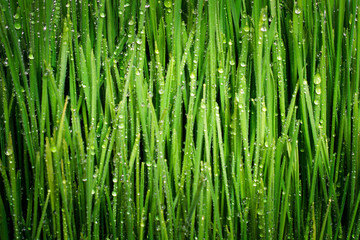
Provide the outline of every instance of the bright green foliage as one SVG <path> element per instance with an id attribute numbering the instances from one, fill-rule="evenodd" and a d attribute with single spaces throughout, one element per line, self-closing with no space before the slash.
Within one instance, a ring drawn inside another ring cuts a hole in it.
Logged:
<path id="1" fill-rule="evenodd" d="M 128 0 L 0 0 L 0 239 L 302 239 L 360 239 L 360 120 L 359 103 L 360 59 L 360 2 L 352 0 Z"/>

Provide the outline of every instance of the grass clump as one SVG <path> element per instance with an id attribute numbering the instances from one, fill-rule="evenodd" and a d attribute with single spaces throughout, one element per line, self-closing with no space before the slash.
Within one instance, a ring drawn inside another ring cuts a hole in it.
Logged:
<path id="1" fill-rule="evenodd" d="M 360 239 L 359 189 L 360 145 L 359 96 L 360 64 L 360 9 L 357 1 L 273 0 L 262 1 L 218 0 L 147 0 L 98 0 L 17 1 L 0 0 L 0 185 L 0 239 L 261 239 Z"/>

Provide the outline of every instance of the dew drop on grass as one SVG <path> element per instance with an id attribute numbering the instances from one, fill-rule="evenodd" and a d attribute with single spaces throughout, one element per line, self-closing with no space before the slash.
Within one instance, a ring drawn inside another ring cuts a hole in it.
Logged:
<path id="1" fill-rule="evenodd" d="M 223 68 L 219 67 L 221 68 L 218 68 L 218 71 L 220 74 L 224 72 Z"/>
<path id="2" fill-rule="evenodd" d="M 300 8 L 296 7 L 295 10 L 295 14 L 299 15 L 301 12 Z"/>
<path id="3" fill-rule="evenodd" d="M 17 30 L 21 29 L 21 26 L 19 22 L 16 22 L 14 25 L 15 29 Z"/>
<path id="4" fill-rule="evenodd" d="M 263 208 L 259 208 L 257 212 L 257 214 L 261 216 L 264 215 L 264 209 Z"/>
<path id="5" fill-rule="evenodd" d="M 142 39 L 140 38 L 139 37 L 136 41 L 137 44 L 140 45 L 142 44 Z"/>
<path id="6" fill-rule="evenodd" d="M 91 155 L 95 155 L 95 147 L 96 146 L 92 145 L 90 147 L 90 153 Z"/>
<path id="7" fill-rule="evenodd" d="M 240 65 L 242 67 L 246 67 L 246 63 L 245 62 L 241 62 Z"/>
<path id="8" fill-rule="evenodd" d="M 171 0 L 167 0 L 164 2 L 164 6 L 167 8 L 171 8 L 172 4 L 172 1 Z"/>
<path id="9" fill-rule="evenodd" d="M 319 105 L 319 101 L 316 99 L 315 101 L 314 99 L 314 104 L 317 105 Z"/>
<path id="10" fill-rule="evenodd" d="M 32 60 L 34 59 L 34 56 L 31 52 L 29 55 L 29 59 Z"/>
<path id="11" fill-rule="evenodd" d="M 20 14 L 18 12 L 13 16 L 15 20 L 18 20 L 20 18 Z"/>
<path id="12" fill-rule="evenodd" d="M 321 77 L 319 73 L 317 73 L 314 77 L 314 83 L 316 84 L 320 84 L 321 82 Z"/>
<path id="13" fill-rule="evenodd" d="M 13 150 L 10 148 L 8 148 L 5 153 L 5 155 L 9 156 L 13 154 Z"/>
<path id="14" fill-rule="evenodd" d="M 266 32 L 267 30 L 266 26 L 264 25 L 263 25 L 260 30 L 263 32 Z"/>
<path id="15" fill-rule="evenodd" d="M 105 18 L 105 13 L 103 12 L 101 12 L 100 15 L 101 18 Z"/>
<path id="16" fill-rule="evenodd" d="M 57 150 L 56 146 L 52 146 L 50 150 L 52 150 L 50 151 L 54 153 L 58 151 Z"/>
<path id="17" fill-rule="evenodd" d="M 128 23 L 128 25 L 132 26 L 132 25 L 136 24 L 135 23 L 133 19 L 130 19 Z"/>
<path id="18" fill-rule="evenodd" d="M 249 32 L 250 30 L 249 26 L 247 25 L 246 26 L 245 25 L 243 29 L 245 32 Z"/>
<path id="19" fill-rule="evenodd" d="M 315 90 L 316 94 L 319 94 L 317 95 L 321 94 L 321 87 L 319 86 L 317 86 Z"/>
<path id="20" fill-rule="evenodd" d="M 113 177 L 113 183 L 117 183 L 118 181 L 119 180 L 115 177 L 114 179 Z"/>
<path id="21" fill-rule="evenodd" d="M 235 62 L 232 58 L 229 63 L 230 63 L 231 66 L 234 66 L 235 64 Z"/>
<path id="22" fill-rule="evenodd" d="M 114 190 L 112 193 L 113 198 L 114 197 L 118 196 L 117 195 L 117 194 Z"/>
<path id="23" fill-rule="evenodd" d="M 191 80 L 192 79 L 196 79 L 194 78 L 196 77 L 194 72 L 193 71 L 190 75 Z"/>

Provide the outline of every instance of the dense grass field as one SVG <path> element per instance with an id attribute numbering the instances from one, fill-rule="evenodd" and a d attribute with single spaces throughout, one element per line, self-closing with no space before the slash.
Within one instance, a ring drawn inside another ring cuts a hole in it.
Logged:
<path id="1" fill-rule="evenodd" d="M 324 239 L 360 239 L 360 117 L 359 106 L 360 56 L 360 2 L 352 0 L 50 0 L 0 0 L 0 239 Z"/>

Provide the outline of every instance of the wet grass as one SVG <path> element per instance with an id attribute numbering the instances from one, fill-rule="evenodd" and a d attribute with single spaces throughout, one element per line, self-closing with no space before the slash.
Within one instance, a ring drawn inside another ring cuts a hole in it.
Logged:
<path id="1" fill-rule="evenodd" d="M 360 239 L 359 140 L 360 22 L 358 1 L 272 0 L 265 1 L 205 0 L 126 1 L 98 0 L 16 1 L 0 0 L 0 239 L 273 239 Z"/>

